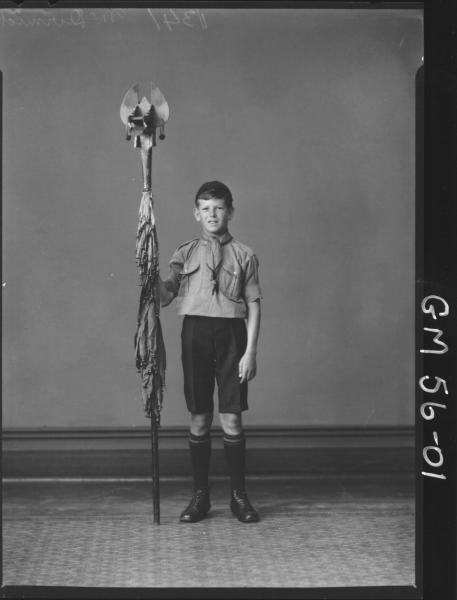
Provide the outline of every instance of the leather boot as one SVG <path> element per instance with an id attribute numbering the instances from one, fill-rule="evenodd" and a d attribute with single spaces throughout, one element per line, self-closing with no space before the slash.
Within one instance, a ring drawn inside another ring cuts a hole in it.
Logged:
<path id="1" fill-rule="evenodd" d="M 209 489 L 204 490 L 195 490 L 192 499 L 180 516 L 180 522 L 197 522 L 205 518 L 211 507 L 210 502 Z"/>
<path id="2" fill-rule="evenodd" d="M 231 510 L 234 516 L 236 516 L 240 522 L 247 523 L 258 522 L 260 518 L 257 512 L 251 504 L 245 491 L 233 490 L 230 505 Z"/>

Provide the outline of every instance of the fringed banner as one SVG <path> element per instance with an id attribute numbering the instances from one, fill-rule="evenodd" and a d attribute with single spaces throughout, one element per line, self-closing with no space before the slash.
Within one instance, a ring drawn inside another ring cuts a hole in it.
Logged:
<path id="1" fill-rule="evenodd" d="M 158 284 L 159 268 L 159 258 L 157 234 L 154 220 L 152 194 L 144 191 L 139 210 L 139 219 L 136 244 L 136 259 L 138 267 L 141 289 L 138 314 L 137 327 L 134 340 L 136 356 L 136 367 L 141 376 L 142 384 L 142 395 L 145 413 L 148 418 L 154 415 L 159 424 L 163 398 L 163 392 L 165 384 L 166 354 L 160 319 L 160 293 Z"/>

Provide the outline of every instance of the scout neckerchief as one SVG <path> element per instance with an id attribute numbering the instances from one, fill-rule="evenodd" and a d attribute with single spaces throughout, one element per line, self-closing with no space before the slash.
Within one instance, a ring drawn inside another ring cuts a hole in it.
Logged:
<path id="1" fill-rule="evenodd" d="M 207 265 L 211 274 L 212 294 L 219 292 L 218 277 L 222 262 L 222 246 L 229 242 L 233 238 L 227 231 L 220 239 L 215 236 L 208 236 L 204 238 L 207 240 Z"/>

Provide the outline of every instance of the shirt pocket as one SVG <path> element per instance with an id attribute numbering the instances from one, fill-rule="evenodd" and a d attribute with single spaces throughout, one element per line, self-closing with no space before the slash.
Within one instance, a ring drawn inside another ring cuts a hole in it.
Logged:
<path id="1" fill-rule="evenodd" d="M 242 295 L 242 272 L 239 265 L 231 264 L 222 264 L 219 274 L 219 288 L 221 293 L 229 299 L 236 302 L 242 302 L 241 293 Z"/>
<path id="2" fill-rule="evenodd" d="M 185 261 L 181 274 L 181 278 L 178 296 L 184 296 L 188 294 L 191 290 L 191 285 L 193 288 L 197 277 L 197 273 L 200 268 L 200 262 L 196 258 L 192 257 Z"/>

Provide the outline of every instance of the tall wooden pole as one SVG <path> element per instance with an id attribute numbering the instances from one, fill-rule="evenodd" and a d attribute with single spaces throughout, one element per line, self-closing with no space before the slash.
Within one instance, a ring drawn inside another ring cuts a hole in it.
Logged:
<path id="1" fill-rule="evenodd" d="M 150 102 L 144 96 L 140 103 L 138 83 L 131 87 L 125 95 L 120 110 L 121 119 L 125 125 L 128 140 L 134 135 L 134 146 L 140 149 L 143 183 L 137 239 L 136 255 L 141 279 L 141 290 L 137 329 L 135 336 L 136 358 L 136 365 L 142 379 L 142 394 L 146 415 L 150 420 L 151 433 L 153 522 L 160 525 L 160 493 L 158 429 L 160 424 L 166 360 L 159 315 L 160 307 L 158 246 L 153 210 L 152 181 L 152 156 L 153 148 L 156 144 L 156 128 L 160 130 L 159 138 L 164 139 L 164 125 L 169 115 L 168 105 L 159 89 L 151 83 L 150 92 Z"/>
<path id="2" fill-rule="evenodd" d="M 153 413 L 150 418 L 151 424 L 151 437 L 152 459 L 152 487 L 153 509 L 153 522 L 156 524 L 160 524 L 160 483 L 159 460 L 158 429 L 158 419 Z"/>

